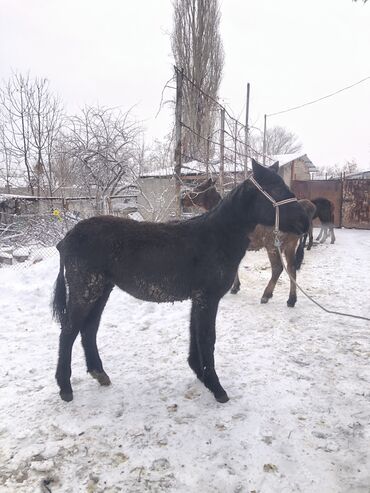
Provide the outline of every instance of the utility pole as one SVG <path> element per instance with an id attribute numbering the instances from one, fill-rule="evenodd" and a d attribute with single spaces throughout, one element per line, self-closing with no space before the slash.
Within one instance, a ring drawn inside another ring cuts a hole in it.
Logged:
<path id="1" fill-rule="evenodd" d="M 221 116 L 220 143 L 220 171 L 219 169 L 220 176 L 220 189 L 221 195 L 223 198 L 224 194 L 224 142 L 225 134 L 224 136 L 225 128 L 225 108 L 221 107 Z"/>
<path id="2" fill-rule="evenodd" d="M 182 109 L 183 87 L 183 69 L 179 70 L 176 66 L 175 68 L 176 76 L 176 96 L 175 119 L 176 138 L 175 155 L 175 166 L 174 170 L 175 174 L 175 184 L 176 206 L 176 214 L 179 218 L 181 214 L 181 179 L 182 157 Z"/>
<path id="3" fill-rule="evenodd" d="M 248 168 L 249 148 L 249 110 L 250 90 L 250 83 L 248 83 L 247 86 L 247 93 L 246 108 L 246 112 L 245 133 L 245 178 L 247 178 L 248 172 Z"/>
<path id="4" fill-rule="evenodd" d="M 266 133 L 267 129 L 267 116 L 265 113 L 264 118 L 264 125 L 263 142 L 263 164 L 265 167 L 266 159 L 266 141 L 267 137 Z"/>

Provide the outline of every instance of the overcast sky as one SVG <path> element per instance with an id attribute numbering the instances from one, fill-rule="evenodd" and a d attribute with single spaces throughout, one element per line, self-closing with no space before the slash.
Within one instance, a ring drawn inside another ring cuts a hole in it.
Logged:
<path id="1" fill-rule="evenodd" d="M 145 125 L 150 137 L 165 133 L 170 113 L 164 109 L 156 119 L 163 87 L 172 74 L 173 59 L 171 53 L 172 7 L 171 0 L 0 0 L 0 79 L 7 79 L 13 70 L 30 71 L 32 76 L 43 76 L 50 79 L 52 89 L 59 94 L 69 111 L 75 111 L 84 105 L 97 103 L 108 106 L 119 106 L 125 110 L 135 105 L 134 113 Z M 264 114 L 272 113 L 316 99 L 370 76 L 370 4 L 354 3 L 350 0 L 223 0 L 220 4 L 222 16 L 221 31 L 225 53 L 225 65 L 220 97 L 237 118 L 244 119 L 247 81 L 251 83 L 250 123 L 262 127 Z M 298 135 L 305 151 L 316 165 L 329 165 L 355 159 L 362 169 L 370 169 L 370 79 L 350 90 L 308 107 L 268 119 L 268 125 L 283 125 Z"/>

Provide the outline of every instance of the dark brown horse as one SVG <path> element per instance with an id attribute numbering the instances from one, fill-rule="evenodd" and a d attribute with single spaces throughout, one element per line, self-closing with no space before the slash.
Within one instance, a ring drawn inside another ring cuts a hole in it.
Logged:
<path id="1" fill-rule="evenodd" d="M 248 234 L 259 224 L 270 226 L 274 225 L 275 212 L 271 203 L 249 179 L 238 186 L 212 210 L 202 215 L 183 222 L 164 223 L 137 222 L 132 220 L 110 216 L 95 217 L 79 222 L 57 246 L 60 254 L 60 268 L 55 287 L 53 307 L 55 316 L 61 323 L 59 354 L 56 376 L 61 398 L 67 402 L 73 399 L 71 383 L 71 352 L 76 337 L 80 332 L 88 371 L 102 385 L 109 385 L 110 380 L 103 368 L 96 343 L 96 338 L 101 316 L 112 289 L 116 286 L 142 300 L 157 302 L 170 302 L 191 299 L 189 365 L 196 375 L 213 394 L 219 402 L 226 402 L 229 398 L 220 383 L 214 366 L 215 324 L 219 301 L 231 287 L 239 265 L 249 243 Z M 254 180 L 277 201 L 295 197 L 277 174 L 253 161 Z M 280 230 L 298 235 L 308 230 L 307 216 L 300 204 L 296 201 L 280 206 Z"/>
<path id="2" fill-rule="evenodd" d="M 316 240 L 321 240 L 320 243 L 324 243 L 330 234 L 331 240 L 332 245 L 336 240 L 334 232 L 334 204 L 329 200 L 325 198 L 319 197 L 320 198 L 313 199 L 312 202 L 316 207 L 316 212 L 313 218 L 314 220 L 317 216 L 320 220 L 321 224 L 321 229 L 319 234 Z"/>
<path id="3" fill-rule="evenodd" d="M 250 242 L 247 250 L 257 251 L 265 247 L 270 261 L 272 274 L 269 282 L 265 289 L 261 299 L 261 303 L 267 303 L 269 299 L 273 296 L 273 292 L 277 282 L 283 270 L 283 266 L 281 260 L 278 249 L 275 245 L 274 227 L 259 225 L 249 235 Z M 199 185 L 192 190 L 184 193 L 182 199 L 182 205 L 186 207 L 197 206 L 209 211 L 221 201 L 221 196 L 216 189 L 215 184 L 216 180 L 210 178 Z M 280 237 L 281 245 L 281 250 L 286 258 L 288 271 L 294 280 L 296 279 L 296 272 L 300 267 L 303 261 L 304 249 L 297 246 L 301 236 L 291 233 L 282 233 Z M 310 220 L 310 231 L 312 236 L 312 217 L 316 207 L 308 200 L 299 201 L 306 212 Z M 287 303 L 288 307 L 294 307 L 297 299 L 295 283 L 291 279 L 289 297 Z M 230 293 L 236 294 L 240 289 L 240 281 L 237 273 Z M 269 168 L 276 172 L 278 171 L 278 163 Z"/>

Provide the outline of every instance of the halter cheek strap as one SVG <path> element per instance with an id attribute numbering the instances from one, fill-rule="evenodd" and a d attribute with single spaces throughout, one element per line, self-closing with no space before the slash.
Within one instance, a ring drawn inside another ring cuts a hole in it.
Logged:
<path id="1" fill-rule="evenodd" d="M 279 201 L 277 201 L 262 188 L 252 175 L 247 179 L 252 182 L 255 187 L 270 201 L 275 209 L 275 226 L 274 230 L 275 240 L 275 246 L 280 246 L 280 241 L 278 237 L 279 233 L 279 206 L 293 202 L 297 202 L 297 198 L 295 197 L 290 198 Z"/>

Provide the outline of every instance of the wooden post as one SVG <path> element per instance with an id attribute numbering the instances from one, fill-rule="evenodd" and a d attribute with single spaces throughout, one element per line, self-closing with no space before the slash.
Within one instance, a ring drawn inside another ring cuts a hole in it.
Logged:
<path id="1" fill-rule="evenodd" d="M 339 227 L 342 228 L 343 220 L 343 207 L 344 199 L 343 201 L 344 187 L 345 173 L 341 174 L 341 178 L 340 195 L 340 199 L 339 218 Z"/>
<path id="2" fill-rule="evenodd" d="M 246 180 L 248 174 L 248 170 L 249 142 L 249 109 L 250 89 L 250 83 L 248 83 L 247 86 L 247 93 L 246 108 L 246 112 L 245 133 L 245 167 L 244 172 L 245 178 Z"/>
<path id="3" fill-rule="evenodd" d="M 182 110 L 183 88 L 183 69 L 179 70 L 176 66 L 175 68 L 176 76 L 176 96 L 175 119 L 175 136 L 176 140 L 175 151 L 175 166 L 174 170 L 175 174 L 175 183 L 176 205 L 176 214 L 179 218 L 181 214 L 181 179 L 182 157 Z"/>
<path id="4" fill-rule="evenodd" d="M 225 183 L 224 182 L 224 176 L 225 154 L 225 108 L 221 108 L 221 121 L 220 148 L 220 189 L 221 197 L 223 197 L 225 192 L 224 187 Z"/>

